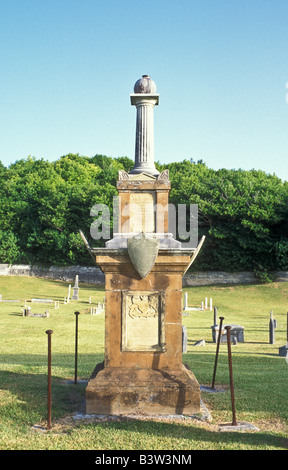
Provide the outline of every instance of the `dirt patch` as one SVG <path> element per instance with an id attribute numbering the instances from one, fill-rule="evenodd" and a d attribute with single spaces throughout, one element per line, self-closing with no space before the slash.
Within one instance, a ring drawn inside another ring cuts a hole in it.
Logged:
<path id="1" fill-rule="evenodd" d="M 284 432 L 288 434 L 288 424 L 284 421 L 277 418 L 271 418 L 273 419 L 265 420 L 257 420 L 255 424 L 261 429 L 272 432 Z M 286 446 L 288 446 L 288 438 L 286 441 Z"/>

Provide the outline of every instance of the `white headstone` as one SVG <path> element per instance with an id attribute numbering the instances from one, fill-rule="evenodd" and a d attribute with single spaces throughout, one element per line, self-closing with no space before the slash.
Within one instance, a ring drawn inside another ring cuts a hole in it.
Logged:
<path id="1" fill-rule="evenodd" d="M 79 300 L 79 294 L 78 279 L 78 275 L 76 275 L 75 279 L 75 283 L 73 289 L 72 301 L 73 300 Z"/>
<path id="2" fill-rule="evenodd" d="M 188 307 L 188 294 L 186 291 L 184 294 L 184 309 L 185 311 Z"/>
<path id="3" fill-rule="evenodd" d="M 69 284 L 68 290 L 68 294 L 67 301 L 69 304 L 71 293 L 71 284 Z"/>

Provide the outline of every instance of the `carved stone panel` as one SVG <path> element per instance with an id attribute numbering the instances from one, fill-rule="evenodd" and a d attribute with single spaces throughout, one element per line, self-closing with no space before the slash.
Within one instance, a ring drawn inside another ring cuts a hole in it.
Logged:
<path id="1" fill-rule="evenodd" d="M 122 351 L 164 351 L 165 345 L 165 336 L 164 325 L 165 311 L 164 292 L 156 292 L 122 291 Z"/>
<path id="2" fill-rule="evenodd" d="M 155 213 L 154 208 L 156 200 L 155 201 L 156 194 L 152 192 L 130 192 L 130 228 L 129 232 L 138 233 L 145 232 L 143 233 L 155 232 Z"/>

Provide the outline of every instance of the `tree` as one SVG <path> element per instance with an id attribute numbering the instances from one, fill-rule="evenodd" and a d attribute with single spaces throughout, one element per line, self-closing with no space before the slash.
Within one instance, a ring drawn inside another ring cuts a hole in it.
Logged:
<path id="1" fill-rule="evenodd" d="M 223 169 L 217 171 L 209 169 L 203 164 L 193 164 L 189 162 L 183 162 L 179 164 L 171 164 L 172 185 L 171 198 L 174 203 L 191 203 L 198 204 L 199 210 L 199 232 L 207 236 L 204 247 L 196 261 L 194 268 L 210 269 L 241 270 L 245 269 L 258 271 L 260 270 L 279 269 L 275 255 L 275 237 L 283 223 L 287 224 L 287 187 L 280 179 L 273 175 L 268 175 L 261 171 L 227 170 Z M 281 247 L 277 251 L 283 253 L 283 241 Z M 283 238 L 287 240 L 287 235 Z"/>
<path id="2" fill-rule="evenodd" d="M 20 249 L 17 242 L 17 239 L 13 233 L 14 232 L 8 231 L 6 232 L 0 231 L 0 262 L 3 263 L 14 264 L 19 260 L 20 256 Z"/>
<path id="3" fill-rule="evenodd" d="M 86 251 L 79 233 L 79 228 L 84 232 L 92 246 L 103 246 L 105 241 L 91 239 L 90 228 L 93 221 L 90 212 L 94 204 L 105 204 L 109 207 L 111 227 L 113 222 L 113 196 L 117 195 L 116 185 L 119 170 L 129 171 L 135 162 L 126 157 L 113 158 L 98 154 L 91 158 L 77 154 L 67 154 L 53 162 L 31 157 L 17 161 L 7 169 L 0 161 L 0 262 L 22 262 L 52 264 L 93 264 L 92 260 Z M 261 171 L 225 170 L 209 169 L 203 161 L 184 160 L 166 165 L 155 162 L 158 170 L 169 169 L 171 184 L 170 202 L 175 205 L 184 204 L 189 209 L 190 204 L 198 204 L 199 236 L 206 235 L 206 242 L 191 269 L 236 271 L 243 270 L 252 270 L 264 277 L 269 270 L 288 269 L 288 183 L 282 181 L 274 175 L 268 175 Z M 187 211 L 187 223 L 189 226 L 189 210 Z"/>

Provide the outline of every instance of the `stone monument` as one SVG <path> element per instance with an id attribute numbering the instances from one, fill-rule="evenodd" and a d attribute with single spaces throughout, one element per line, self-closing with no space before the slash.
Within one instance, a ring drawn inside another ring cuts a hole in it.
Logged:
<path id="1" fill-rule="evenodd" d="M 75 277 L 75 281 L 73 289 L 72 300 L 79 300 L 79 277 L 77 274 Z M 70 294 L 70 290 L 69 288 L 68 299 L 68 303 L 69 301 Z"/>
<path id="2" fill-rule="evenodd" d="M 286 345 L 283 346 L 279 348 L 279 354 L 280 356 L 288 358 L 288 312 L 287 315 L 287 324 L 286 333 L 287 341 Z"/>
<path id="3" fill-rule="evenodd" d="M 118 232 L 113 234 L 113 238 L 105 243 L 105 248 L 91 248 L 84 238 L 86 247 L 97 264 L 105 274 L 105 358 L 103 363 L 96 365 L 86 388 L 86 413 L 101 415 L 128 415 L 132 414 L 159 415 L 176 414 L 191 415 L 200 412 L 200 386 L 192 371 L 182 364 L 182 277 L 195 258 L 204 240 L 204 236 L 197 247 L 183 247 L 168 231 L 168 210 L 162 210 L 168 207 L 168 198 L 171 187 L 168 170 L 158 173 L 154 163 L 154 131 L 153 118 L 154 106 L 159 104 L 159 96 L 156 92 L 156 86 L 149 76 L 144 75 L 135 85 L 131 100 L 137 111 L 136 126 L 135 165 L 129 174 L 120 170 L 117 185 L 119 197 L 119 209 Z"/>

